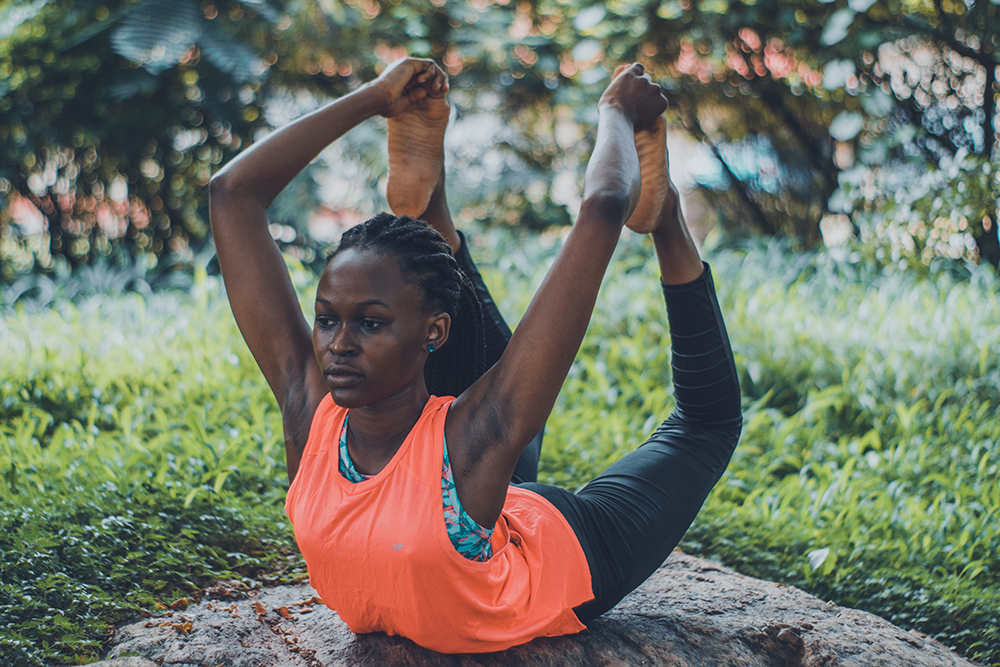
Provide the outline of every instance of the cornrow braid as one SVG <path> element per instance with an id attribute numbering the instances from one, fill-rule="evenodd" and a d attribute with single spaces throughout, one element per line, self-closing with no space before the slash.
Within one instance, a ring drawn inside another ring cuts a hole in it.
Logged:
<path id="1" fill-rule="evenodd" d="M 380 213 L 369 220 L 346 231 L 331 258 L 339 252 L 350 248 L 390 253 L 397 258 L 404 279 L 420 288 L 423 294 L 422 306 L 426 312 L 446 312 L 452 317 L 449 337 L 445 344 L 430 355 L 425 366 L 425 381 L 430 394 L 440 396 L 458 396 L 485 372 L 485 336 L 482 308 L 474 286 L 455 260 L 447 243 L 441 235 L 422 221 L 406 216 L 397 217 L 388 213 Z"/>

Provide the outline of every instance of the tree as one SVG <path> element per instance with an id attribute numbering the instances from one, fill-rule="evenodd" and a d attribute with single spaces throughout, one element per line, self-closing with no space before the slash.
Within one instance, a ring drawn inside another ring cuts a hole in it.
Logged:
<path id="1" fill-rule="evenodd" d="M 265 0 L 20 0 L 0 9 L 0 202 L 2 233 L 3 278 L 9 280 L 22 270 L 47 269 L 60 258 L 74 266 L 111 253 L 142 258 L 153 264 L 159 256 L 188 257 L 207 241 L 206 186 L 214 167 L 228 159 L 265 126 L 264 110 L 266 103 L 305 92 L 320 98 L 342 94 L 372 76 L 391 59 L 404 52 L 470 63 L 464 77 L 474 79 L 494 73 L 483 36 L 506 29 L 505 10 L 488 7 L 361 3 L 269 2 Z M 46 233 L 24 234 L 33 213 Z M 31 246 L 29 235 L 45 242 Z"/>
<path id="2" fill-rule="evenodd" d="M 731 230 L 792 236 L 804 245 L 819 241 L 819 222 L 842 197 L 844 175 L 862 165 L 929 164 L 970 152 L 987 164 L 997 151 L 997 5 L 991 0 L 629 0 L 592 4 L 587 0 L 474 0 L 422 3 L 393 0 L 16 0 L 0 10 L 0 246 L 5 279 L 32 266 L 43 269 L 60 256 L 73 265 L 113 251 L 145 258 L 189 256 L 206 242 L 206 184 L 212 170 L 268 126 L 265 110 L 280 100 L 314 103 L 349 91 L 403 53 L 437 58 L 452 74 L 459 120 L 492 116 L 503 119 L 494 135 L 503 157 L 477 164 L 478 156 L 463 156 L 462 170 L 489 173 L 457 197 L 471 215 L 487 213 L 495 221 L 538 227 L 569 222 L 573 197 L 561 175 L 580 173 L 592 135 L 591 107 L 616 62 L 642 61 L 673 98 L 673 122 L 703 142 L 718 159 L 720 173 L 701 187 Z M 1000 263 L 995 217 L 969 221 L 982 258 Z M 18 221 L 35 209 L 44 215 L 47 242 L 32 248 Z M 304 178 L 293 202 L 278 206 L 290 217 L 315 193 L 312 179 Z M 975 210 L 996 210 L 996 201 L 975 203 Z M 858 227 L 865 217 L 848 209 Z"/>
<path id="3" fill-rule="evenodd" d="M 183 254 L 207 236 L 202 192 L 213 166 L 232 154 L 262 122 L 258 101 L 265 66 L 245 42 L 274 43 L 263 21 L 237 21 L 218 15 L 217 10 L 184 0 L 169 2 L 34 1 L 6 7 L 7 35 L 0 43 L 3 60 L 0 109 L 0 171 L 10 198 L 25 198 L 47 217 L 49 243 L 35 257 L 43 265 L 56 255 L 75 265 L 108 253 L 113 244 L 137 255 Z"/>
<path id="4" fill-rule="evenodd" d="M 838 189 L 840 173 L 858 163 L 875 165 L 895 161 L 935 162 L 971 151 L 987 163 L 998 152 L 996 67 L 1000 64 L 997 4 L 991 0 L 901 2 L 890 0 L 667 0 L 657 3 L 620 3 L 591 6 L 559 26 L 556 39 L 565 44 L 592 38 L 611 59 L 639 59 L 648 65 L 672 93 L 679 123 L 712 148 L 723 168 L 722 185 L 708 188 L 709 195 L 727 214 L 723 217 L 760 232 L 791 235 L 808 244 L 818 239 L 818 222 L 829 209 L 830 196 Z M 986 229 L 979 220 L 973 230 L 982 256 L 997 266 L 996 224 Z M 562 3 L 540 0 L 534 7 L 538 17 L 551 15 Z"/>

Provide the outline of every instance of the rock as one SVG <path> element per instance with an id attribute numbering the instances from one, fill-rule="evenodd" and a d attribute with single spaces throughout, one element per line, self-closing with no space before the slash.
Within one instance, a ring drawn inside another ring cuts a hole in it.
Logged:
<path id="1" fill-rule="evenodd" d="M 354 636 L 335 613 L 321 604 L 308 584 L 244 591 L 245 599 L 206 599 L 181 611 L 120 626 L 106 662 L 96 663 L 100 667 L 307 667 L 385 665 L 470 667 L 592 665 L 699 667 L 722 665 L 761 667 L 973 666 L 937 643 L 918 634 L 904 631 L 871 614 L 826 603 L 799 590 L 743 576 L 715 563 L 675 552 L 651 578 L 581 634 L 565 637 L 539 639 L 501 653 L 454 656 L 436 654 L 401 638 L 379 634 Z"/>

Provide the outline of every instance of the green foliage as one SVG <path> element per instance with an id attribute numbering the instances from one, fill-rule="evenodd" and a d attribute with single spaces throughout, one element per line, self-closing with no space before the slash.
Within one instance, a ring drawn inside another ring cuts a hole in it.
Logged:
<path id="1" fill-rule="evenodd" d="M 828 254 L 791 254 L 783 243 L 712 254 L 713 270 L 741 375 L 745 421 L 741 443 L 727 471 L 681 545 L 687 550 L 720 559 L 741 572 L 801 587 L 825 599 L 876 613 L 903 627 L 921 630 L 984 665 L 1000 665 L 1000 571 L 996 568 L 1000 528 L 1000 365 L 991 351 L 1000 347 L 996 277 L 986 268 L 959 275 L 939 272 L 926 277 L 869 263 L 838 262 Z M 632 246 L 622 250 L 604 288 L 590 331 L 547 427 L 541 479 L 576 489 L 654 429 L 670 410 L 669 351 L 658 341 L 667 334 L 651 261 Z M 506 313 L 516 311 L 545 268 L 546 246 L 517 251 L 501 240 L 495 250 L 501 273 L 487 277 Z M 515 280 L 519 266 L 526 274 L 523 284 Z"/>
<path id="2" fill-rule="evenodd" d="M 301 567 L 282 507 L 287 485 L 278 411 L 237 331 L 215 281 L 202 275 L 188 295 L 166 292 L 147 297 L 94 295 L 75 304 L 61 299 L 53 309 L 32 314 L 8 312 L 0 326 L 5 353 L 0 394 L 0 604 L 0 647 L 20 665 L 75 664 L 98 656 L 109 623 L 196 592 L 214 580 L 247 577 L 281 578 L 285 569 Z"/>
<path id="3" fill-rule="evenodd" d="M 978 262 L 982 259 L 996 266 L 1000 253 L 996 224 L 1000 215 L 1000 172 L 993 162 L 960 152 L 953 158 L 943 158 L 936 168 L 926 170 L 910 166 L 856 168 L 841 174 L 841 186 L 836 199 L 836 206 L 851 213 L 861 232 L 858 251 L 876 260 L 922 271 L 936 260 L 944 258 Z"/>
<path id="4" fill-rule="evenodd" d="M 1000 534 L 1000 425 L 994 409 L 1000 399 L 1000 366 L 990 353 L 998 344 L 995 276 L 983 270 L 961 280 L 942 273 L 926 281 L 904 272 L 877 272 L 816 256 L 773 275 L 761 275 L 752 252 L 724 289 L 730 327 L 744 377 L 744 395 L 749 401 L 742 444 L 701 519 L 708 528 L 699 547 L 715 554 L 712 526 L 718 526 L 718 537 L 733 539 L 729 526 L 772 536 L 762 547 L 721 556 L 744 571 L 772 575 L 783 569 L 784 579 L 837 602 L 868 609 L 906 627 L 923 630 L 973 659 L 997 665 L 1000 634 L 994 620 L 1000 611 L 996 547 Z M 758 555 L 770 551 L 775 564 Z"/>
<path id="5" fill-rule="evenodd" d="M 248 144 L 254 130 L 264 125 L 262 102 L 273 92 L 264 75 L 269 64 L 260 57 L 272 51 L 286 25 L 267 2 L 225 3 L 227 11 L 191 0 L 44 0 L 14 1 L 0 10 L 0 93 L 0 203 L 4 209 L 1 278 L 7 283 L 26 269 L 50 270 L 63 261 L 77 266 L 120 249 L 150 265 L 165 255 L 187 260 L 207 242 L 207 185 L 213 169 Z"/>
<path id="6" fill-rule="evenodd" d="M 281 494 L 268 494 L 270 502 L 250 509 L 235 493 L 217 493 L 210 501 L 203 496 L 190 504 L 161 487 L 127 481 L 122 489 L 110 481 L 91 488 L 54 481 L 46 485 L 46 497 L 37 496 L 30 506 L 15 507 L 8 498 L 0 509 L 0 571 L 4 577 L 0 589 L 0 648 L 10 665 L 79 664 L 99 655 L 110 624 L 145 610 L 157 610 L 183 596 L 194 594 L 217 579 L 237 579 L 279 569 L 290 562 L 284 557 L 291 535 L 280 525 L 267 525 L 280 517 Z"/>
<path id="7" fill-rule="evenodd" d="M 818 254 L 792 254 L 784 243 L 712 251 L 711 261 L 741 375 L 746 426 L 734 459 L 682 544 L 686 550 L 721 559 L 742 572 L 797 586 L 835 602 L 874 612 L 904 627 L 923 631 L 984 665 L 1000 665 L 1000 582 L 996 546 L 1000 541 L 1000 364 L 991 352 L 999 347 L 997 278 L 984 268 L 926 275 Z M 75 663 L 97 658 L 109 623 L 191 594 L 216 578 L 251 577 L 269 582 L 303 574 L 281 506 L 286 486 L 279 413 L 230 316 L 216 279 L 199 274 L 187 291 L 56 299 L 48 308 L 32 310 L 24 299 L 0 319 L 0 369 L 0 647 L 23 665 Z M 582 485 L 654 429 L 672 408 L 666 324 L 650 249 L 633 237 L 621 243 L 586 340 L 548 423 L 540 479 L 574 488 Z M 554 255 L 561 233 L 524 238 L 494 231 L 474 236 L 475 253 L 504 313 L 521 313 Z M 293 278 L 307 302 L 309 275 L 293 262 Z"/>
<path id="8" fill-rule="evenodd" d="M 615 64 L 638 59 L 645 63 L 673 100 L 672 122 L 703 142 L 718 173 L 702 175 L 703 191 L 725 225 L 815 242 L 840 172 L 857 162 L 878 166 L 902 157 L 932 164 L 963 149 L 988 161 L 996 144 L 998 38 L 996 3 L 793 0 L 634 1 L 594 4 L 580 0 L 458 2 L 211 0 L 13 0 L 0 10 L 0 280 L 10 282 L 26 270 L 50 271 L 61 262 L 83 264 L 122 248 L 149 265 L 168 255 L 185 262 L 207 242 L 207 183 L 211 173 L 265 129 L 375 76 L 391 60 L 406 53 L 439 59 L 451 73 L 458 119 L 489 115 L 498 131 L 484 134 L 489 160 L 457 150 L 458 173 L 487 172 L 465 189 L 491 220 L 537 228 L 569 222 L 575 197 L 559 174 L 579 174 L 593 134 L 592 106 Z M 309 184 L 297 191 L 299 210 L 317 207 L 319 195 Z M 308 223 L 299 218 L 297 245 L 309 246 Z M 1000 250 L 979 246 L 979 257 L 997 265 Z M 975 240 L 986 239 L 979 219 L 970 221 Z M 384 165 L 365 176 L 374 184 L 384 175 Z M 360 161 L 377 163 L 368 144 Z"/>

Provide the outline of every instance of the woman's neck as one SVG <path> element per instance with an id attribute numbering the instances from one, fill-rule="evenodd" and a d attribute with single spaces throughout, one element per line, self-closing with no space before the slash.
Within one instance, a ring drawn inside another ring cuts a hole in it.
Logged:
<path id="1" fill-rule="evenodd" d="M 419 418 L 429 397 L 427 390 L 416 391 L 412 390 L 399 392 L 374 404 L 350 409 L 348 423 L 348 450 L 356 469 L 362 474 L 373 475 L 381 471 L 393 457 Z"/>

